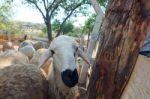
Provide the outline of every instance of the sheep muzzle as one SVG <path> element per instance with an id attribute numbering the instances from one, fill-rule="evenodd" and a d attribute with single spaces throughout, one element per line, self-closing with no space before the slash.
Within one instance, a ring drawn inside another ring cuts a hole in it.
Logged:
<path id="1" fill-rule="evenodd" d="M 78 82 L 79 77 L 78 74 L 77 69 L 76 69 L 73 71 L 72 71 L 68 69 L 64 71 L 61 73 L 61 76 L 62 80 L 66 86 L 70 87 L 74 87 Z"/>

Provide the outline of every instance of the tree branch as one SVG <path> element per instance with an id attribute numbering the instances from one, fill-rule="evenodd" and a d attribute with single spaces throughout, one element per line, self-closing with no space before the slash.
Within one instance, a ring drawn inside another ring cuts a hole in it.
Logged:
<path id="1" fill-rule="evenodd" d="M 28 0 L 28 2 L 33 3 L 31 4 L 35 5 L 35 7 L 39 10 L 42 15 L 42 17 L 44 18 L 44 22 L 46 17 L 45 18 L 44 14 L 40 8 L 37 4 L 37 3 L 31 0 Z"/>
<path id="2" fill-rule="evenodd" d="M 41 0 L 43 1 L 45 10 L 47 11 L 47 8 L 45 0 Z"/>
<path id="3" fill-rule="evenodd" d="M 63 0 L 59 0 L 56 4 L 54 8 L 52 10 L 50 14 L 50 18 L 52 16 L 53 12 L 57 9 L 59 5 Z M 54 0 L 54 1 L 55 1 L 56 0 Z"/>
<path id="4" fill-rule="evenodd" d="M 56 0 L 53 0 L 52 4 L 50 6 L 49 4 L 48 11 L 50 11 L 50 10 L 54 4 Z"/>
<path id="5" fill-rule="evenodd" d="M 44 14 L 37 4 L 35 4 L 35 5 L 42 15 L 42 16 L 44 19 L 45 22 L 46 18 L 44 15 Z"/>
<path id="6" fill-rule="evenodd" d="M 58 31 L 56 35 L 56 37 L 59 36 L 62 30 L 64 24 L 67 20 L 73 13 L 78 7 L 82 5 L 83 2 L 80 3 L 76 6 L 74 8 L 73 7 L 71 11 L 63 21 L 60 26 Z"/>
<path id="7" fill-rule="evenodd" d="M 49 5 L 48 1 L 49 0 L 46 0 L 47 7 L 48 9 L 48 3 Z"/>

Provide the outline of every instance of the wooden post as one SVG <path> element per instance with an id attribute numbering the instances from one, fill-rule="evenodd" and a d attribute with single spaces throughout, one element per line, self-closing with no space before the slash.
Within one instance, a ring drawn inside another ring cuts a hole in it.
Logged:
<path id="1" fill-rule="evenodd" d="M 102 11 L 98 2 L 96 1 L 98 0 L 90 0 L 93 7 L 97 15 L 96 18 L 94 26 L 92 32 L 90 36 L 90 40 L 88 45 L 87 52 L 86 51 L 87 56 L 89 59 L 89 61 L 92 57 L 93 51 L 95 49 L 96 43 L 96 42 L 98 38 L 100 27 L 102 21 L 102 17 L 104 17 L 104 13 Z M 83 86 L 87 84 L 84 83 L 86 83 L 88 68 L 87 64 L 88 66 L 88 64 L 84 62 L 83 66 L 82 67 L 80 76 L 79 83 L 83 85 Z"/>
<path id="2" fill-rule="evenodd" d="M 85 99 L 119 99 L 126 84 L 128 80 L 136 62 L 139 50 L 142 44 L 147 32 L 147 28 L 150 15 L 150 0 L 109 0 L 108 6 L 104 20 L 103 27 L 103 33 L 102 38 L 100 42 L 99 48 L 96 59 L 96 62 L 93 68 L 93 71 L 90 80 L 89 86 L 87 92 L 87 98 Z"/>

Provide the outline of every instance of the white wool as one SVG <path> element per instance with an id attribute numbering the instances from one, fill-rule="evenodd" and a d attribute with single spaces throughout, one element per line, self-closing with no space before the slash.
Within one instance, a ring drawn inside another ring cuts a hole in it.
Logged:
<path id="1" fill-rule="evenodd" d="M 69 44 L 74 44 L 72 43 L 77 44 L 74 37 L 70 37 L 65 35 L 61 35 L 63 36 L 60 36 L 54 39 L 51 43 L 50 48 L 53 48 L 51 49 L 56 48 L 59 46 L 63 46 L 61 45 L 66 46 L 66 44 L 68 45 Z M 65 45 L 63 45 L 64 43 Z M 61 42 L 61 43 L 60 44 L 60 42 Z"/>
<path id="2" fill-rule="evenodd" d="M 56 66 L 57 67 L 61 67 L 57 69 L 60 71 L 60 72 L 66 70 L 68 68 L 72 70 L 74 70 L 76 68 L 75 57 L 73 56 L 75 51 L 75 48 L 74 48 L 77 43 L 76 43 L 74 38 L 72 37 L 67 36 L 63 35 L 61 36 L 56 38 L 52 41 L 49 49 L 50 49 L 54 50 L 55 54 L 53 55 L 53 59 Z M 60 66 L 61 65 L 63 66 Z"/>
<path id="3" fill-rule="evenodd" d="M 33 41 L 29 40 L 24 40 L 26 41 L 21 42 L 19 46 L 19 48 L 21 48 L 28 45 L 33 46 Z"/>
<path id="4" fill-rule="evenodd" d="M 22 47 L 18 49 L 18 50 L 27 56 L 28 56 L 29 60 L 30 59 L 32 58 L 35 51 L 34 47 L 29 45 Z"/>

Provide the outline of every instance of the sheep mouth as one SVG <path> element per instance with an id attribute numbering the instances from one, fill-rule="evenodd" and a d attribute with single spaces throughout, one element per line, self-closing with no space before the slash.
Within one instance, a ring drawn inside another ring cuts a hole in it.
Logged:
<path id="1" fill-rule="evenodd" d="M 77 69 L 76 69 L 73 71 L 72 71 L 68 69 L 64 71 L 61 73 L 62 82 L 63 81 L 66 86 L 70 87 L 70 88 L 75 86 L 78 82 L 79 78 L 77 71 Z"/>

